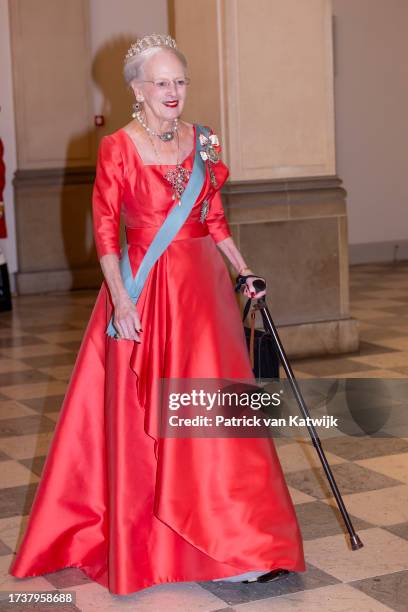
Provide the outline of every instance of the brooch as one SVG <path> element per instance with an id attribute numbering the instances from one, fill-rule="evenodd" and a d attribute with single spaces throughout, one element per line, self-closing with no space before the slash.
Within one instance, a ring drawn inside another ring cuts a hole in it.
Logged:
<path id="1" fill-rule="evenodd" d="M 202 224 L 204 222 L 208 214 L 209 208 L 209 200 L 207 199 L 205 199 L 202 204 L 200 212 L 200 216 L 199 220 Z"/>
<path id="2" fill-rule="evenodd" d="M 202 159 L 207 162 L 210 178 L 212 184 L 214 188 L 217 188 L 218 186 L 213 167 L 212 166 L 220 160 L 220 153 L 221 149 L 218 137 L 214 134 L 212 134 L 208 137 L 202 134 L 200 134 L 199 138 L 202 149 L 200 152 Z"/>
<path id="3" fill-rule="evenodd" d="M 220 158 L 219 153 L 221 149 L 218 138 L 214 133 L 208 137 L 200 133 L 199 140 L 200 138 L 200 143 L 203 148 L 200 152 L 201 157 L 206 162 L 208 158 L 212 163 L 218 162 Z"/>
<path id="4" fill-rule="evenodd" d="M 173 194 L 172 198 L 178 201 L 179 207 L 181 204 L 181 197 L 184 191 L 186 183 L 187 183 L 190 177 L 191 173 L 187 168 L 185 168 L 179 164 L 175 168 L 170 170 L 164 175 L 165 179 L 169 182 L 173 189 Z"/>

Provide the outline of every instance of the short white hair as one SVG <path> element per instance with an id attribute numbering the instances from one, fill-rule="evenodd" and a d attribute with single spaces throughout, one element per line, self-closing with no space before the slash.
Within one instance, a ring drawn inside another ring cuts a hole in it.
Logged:
<path id="1" fill-rule="evenodd" d="M 123 70 L 123 76 L 128 86 L 130 86 L 131 82 L 136 79 L 140 79 L 143 75 L 143 67 L 146 61 L 158 53 L 164 51 L 174 54 L 180 61 L 185 69 L 187 69 L 187 61 L 183 53 L 176 49 L 163 47 L 152 47 L 147 49 L 141 53 L 135 55 L 125 62 Z"/>

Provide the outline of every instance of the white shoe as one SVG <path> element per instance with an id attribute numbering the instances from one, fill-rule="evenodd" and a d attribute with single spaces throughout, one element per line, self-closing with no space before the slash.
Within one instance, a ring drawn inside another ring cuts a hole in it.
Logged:
<path id="1" fill-rule="evenodd" d="M 268 568 L 263 570 L 255 571 L 251 571 L 236 575 L 223 578 L 213 579 L 214 582 L 218 581 L 227 582 L 240 582 L 243 580 L 250 582 L 255 582 L 258 577 L 270 571 Z"/>

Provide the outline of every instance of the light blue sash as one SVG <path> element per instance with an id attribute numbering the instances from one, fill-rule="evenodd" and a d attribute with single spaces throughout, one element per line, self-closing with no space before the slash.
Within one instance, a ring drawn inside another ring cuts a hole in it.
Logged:
<path id="1" fill-rule="evenodd" d="M 190 178 L 180 199 L 181 205 L 177 203 L 170 212 L 157 232 L 144 257 L 134 278 L 133 277 L 129 259 L 127 241 L 124 247 L 119 264 L 121 276 L 125 287 L 133 303 L 136 304 L 151 269 L 155 263 L 169 245 L 188 217 L 202 189 L 205 180 L 206 170 L 204 162 L 200 154 L 201 146 L 199 138 L 201 133 L 208 137 L 210 132 L 204 127 L 196 124 L 196 136 L 194 164 Z M 111 337 L 115 337 L 117 333 L 111 318 L 105 333 Z"/>

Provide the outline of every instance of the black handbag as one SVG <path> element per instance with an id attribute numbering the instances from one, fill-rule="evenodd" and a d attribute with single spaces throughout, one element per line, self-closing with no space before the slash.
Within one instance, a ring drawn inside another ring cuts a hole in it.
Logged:
<path id="1" fill-rule="evenodd" d="M 249 298 L 244 306 L 243 317 L 244 329 L 253 372 L 256 378 L 270 378 L 279 379 L 279 358 L 276 345 L 272 336 L 269 332 L 260 330 L 255 328 L 255 322 L 256 310 L 252 309 L 250 314 L 251 318 L 251 324 L 249 327 L 245 325 L 245 320 L 251 307 L 251 298 Z"/>

